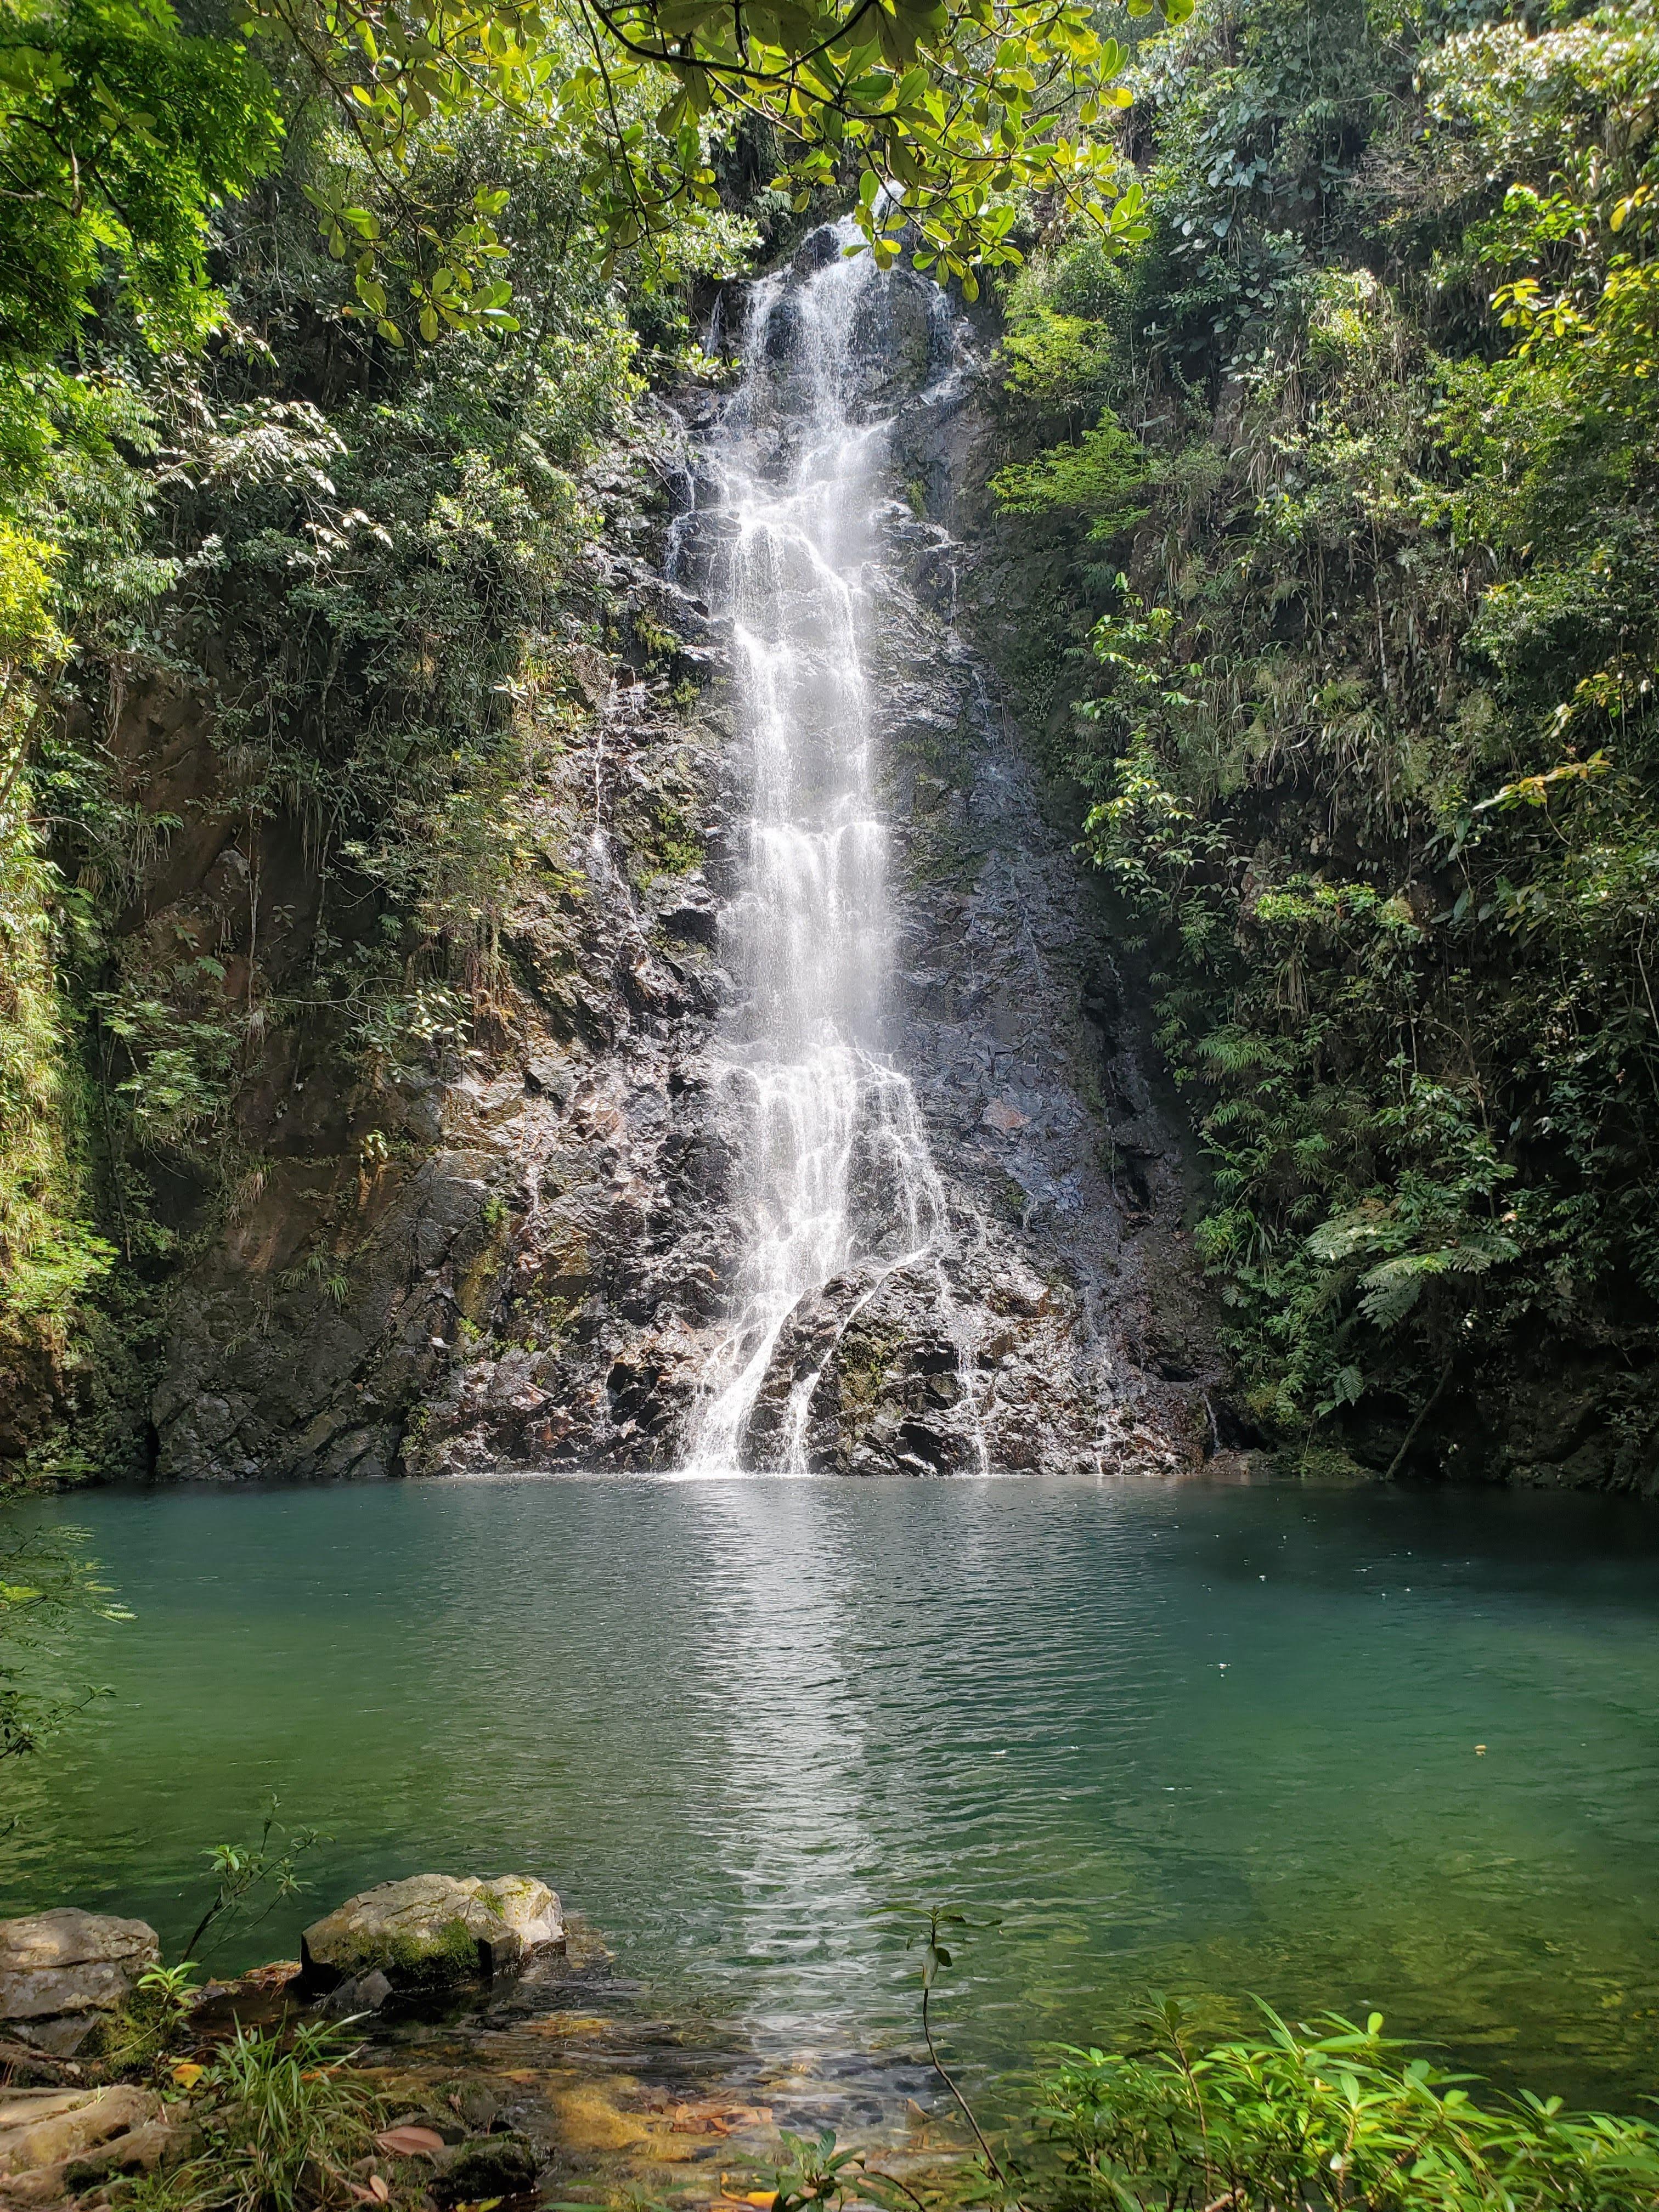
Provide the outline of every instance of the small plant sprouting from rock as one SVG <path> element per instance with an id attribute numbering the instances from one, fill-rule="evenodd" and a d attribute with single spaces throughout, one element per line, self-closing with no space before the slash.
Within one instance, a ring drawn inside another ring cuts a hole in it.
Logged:
<path id="1" fill-rule="evenodd" d="M 343 1307 L 349 1295 L 349 1280 L 337 1258 L 319 1249 L 313 1252 L 299 1266 L 283 1271 L 277 1277 L 278 1288 L 291 1292 L 319 1283 L 337 1310 Z"/>
<path id="2" fill-rule="evenodd" d="M 277 1820 L 278 1802 L 274 1797 L 266 1810 L 258 1843 L 251 1844 L 220 1844 L 209 1850 L 210 1870 L 217 1880 L 214 1894 L 184 1948 L 188 1957 L 195 1954 L 210 1932 L 216 1930 L 214 1943 L 222 1943 L 237 1921 L 258 1926 L 281 1901 L 303 1888 L 295 1870 L 300 1857 L 329 1838 L 308 1826 L 284 1831 Z M 260 1897 L 260 1910 L 253 1911 L 252 1899 Z M 280 1846 L 272 1838 L 283 1838 Z"/>
<path id="3" fill-rule="evenodd" d="M 186 1959 L 171 1966 L 156 1965 L 140 1975 L 131 1999 L 122 2009 L 104 2055 L 110 2070 L 118 2076 L 139 2075 L 148 2071 L 183 2038 L 189 2016 L 199 1996 L 194 1961 Z"/>

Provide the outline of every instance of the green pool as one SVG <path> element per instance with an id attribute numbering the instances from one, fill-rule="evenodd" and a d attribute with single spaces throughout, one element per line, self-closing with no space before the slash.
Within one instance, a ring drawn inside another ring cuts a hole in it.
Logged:
<path id="1" fill-rule="evenodd" d="M 137 1620 L 91 1632 L 63 1663 L 118 1689 L 4 1788 L 16 1819 L 0 1846 L 0 1906 L 14 1912 L 61 1900 L 139 1912 L 179 1942 L 199 1907 L 204 1847 L 251 1831 L 264 1797 L 332 1835 L 308 1866 L 314 1891 L 240 1946 L 280 1956 L 309 1914 L 368 1881 L 418 1869 L 541 1872 L 600 1929 L 657 2006 L 724 2021 L 763 2050 L 893 2051 L 912 2045 L 912 1966 L 880 1909 L 895 1899 L 943 1899 L 999 1924 L 968 1946 L 950 2002 L 955 2037 L 977 2069 L 1005 2072 L 1044 2040 L 1096 2034 L 1149 1988 L 1259 1993 L 1285 2009 L 1376 2008 L 1504 2080 L 1625 2102 L 1659 2085 L 1659 1519 L 1607 1501 L 1419 1491 L 602 1479 L 87 1494 L 47 1509 L 83 1522 Z"/>

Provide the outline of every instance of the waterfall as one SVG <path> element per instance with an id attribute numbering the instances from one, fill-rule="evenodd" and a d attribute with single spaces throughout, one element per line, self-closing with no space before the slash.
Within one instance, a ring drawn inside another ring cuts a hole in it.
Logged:
<path id="1" fill-rule="evenodd" d="M 708 459 L 722 542 L 709 587 L 732 624 L 746 816 L 738 837 L 738 883 L 725 922 L 725 955 L 738 988 L 720 1036 L 720 1079 L 733 1134 L 741 1256 L 725 1326 L 693 1415 L 690 1462 L 705 1472 L 744 1466 L 752 1449 L 750 1422 L 789 1319 L 815 1291 L 860 1270 L 871 1279 L 859 1303 L 899 1268 L 926 1266 L 948 1311 L 946 1201 L 911 1084 L 883 1046 L 893 964 L 884 824 L 878 791 L 878 704 L 865 650 L 882 511 L 890 504 L 887 423 L 861 406 L 857 330 L 886 283 L 866 252 L 843 252 L 857 234 L 846 223 L 816 239 L 825 257 L 810 274 L 767 277 L 750 286 L 741 384 L 711 441 Z M 767 1463 L 788 1473 L 805 1471 L 805 1432 L 821 1359 L 791 1376 L 782 1421 L 771 1429 Z"/>

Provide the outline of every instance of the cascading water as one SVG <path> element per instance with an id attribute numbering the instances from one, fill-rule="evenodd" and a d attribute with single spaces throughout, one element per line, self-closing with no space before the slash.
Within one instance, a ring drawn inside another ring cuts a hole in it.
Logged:
<path id="1" fill-rule="evenodd" d="M 948 1237 L 947 1206 L 912 1086 L 882 1045 L 892 963 L 886 883 L 887 836 L 878 799 L 875 703 L 863 652 L 879 515 L 890 499 L 886 422 L 861 417 L 855 338 L 860 318 L 885 282 L 866 252 L 843 253 L 856 234 L 843 224 L 824 263 L 805 278 L 768 277 L 750 288 L 742 383 L 710 447 L 715 515 L 725 541 L 710 585 L 732 624 L 749 784 L 739 885 L 726 921 L 727 956 L 740 991 L 722 1032 L 723 1079 L 738 1128 L 737 1206 L 744 1243 L 726 1331 L 712 1358 L 692 1423 L 690 1464 L 702 1470 L 741 1467 L 754 1455 L 750 1421 L 787 1322 L 810 1295 L 861 1268 L 874 1287 L 901 1267 L 925 1267 L 936 1274 L 944 1310 L 951 1303 L 941 1266 Z M 820 1362 L 795 1376 L 763 1453 L 769 1465 L 803 1472 L 808 1410 Z"/>

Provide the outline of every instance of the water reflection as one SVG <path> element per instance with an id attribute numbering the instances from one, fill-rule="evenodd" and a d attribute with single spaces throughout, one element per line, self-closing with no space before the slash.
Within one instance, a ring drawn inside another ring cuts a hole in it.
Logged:
<path id="1" fill-rule="evenodd" d="M 751 1479 L 702 1483 L 586 1480 L 76 1498 L 137 1618 L 71 1661 L 120 1691 L 17 1782 L 22 1819 L 0 1843 L 0 1904 L 12 1911 L 59 1900 L 141 1912 L 178 1941 L 199 1910 L 203 1850 L 249 1829 L 267 1792 L 334 1837 L 314 1868 L 319 1902 L 416 1869 L 541 1872 L 593 1920 L 659 2007 L 720 2014 L 783 2057 L 914 2045 L 914 1968 L 878 1911 L 890 1899 L 943 1899 L 1000 1924 L 970 1944 L 950 2014 L 960 2048 L 987 2069 L 1015 2063 L 1040 2039 L 1089 2036 L 1147 1986 L 1260 1992 L 1287 2009 L 1379 2005 L 1403 2033 L 1438 2031 L 1473 2060 L 1579 2095 L 1629 2095 L 1644 2087 L 1659 1995 L 1659 1882 L 1651 1842 L 1659 1753 L 1654 1528 L 1590 1500 L 1102 1488 L 1032 1483 L 869 1484 Z M 303 1906 L 256 1940 L 290 1947 Z"/>
<path id="2" fill-rule="evenodd" d="M 878 1763 L 860 1695 L 855 1609 L 861 1563 L 849 1550 L 845 1529 L 823 1486 L 730 1481 L 704 1484 L 686 1493 L 699 1546 L 687 1567 L 720 1597 L 700 1692 L 726 1743 L 726 1800 L 721 1808 L 726 1862 L 740 1883 L 742 1912 L 732 1949 L 757 1972 L 756 2027 L 763 2039 L 787 2045 L 812 2038 L 827 2014 L 846 2014 L 850 1960 L 876 1905 L 883 1856 L 868 1801 L 867 1778 Z"/>

